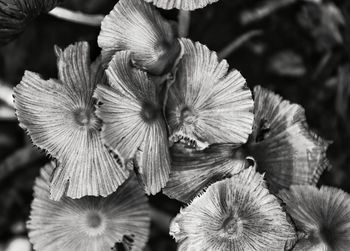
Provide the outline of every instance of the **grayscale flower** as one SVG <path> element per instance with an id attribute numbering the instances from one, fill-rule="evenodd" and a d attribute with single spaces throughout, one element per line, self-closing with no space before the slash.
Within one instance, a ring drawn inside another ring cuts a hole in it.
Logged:
<path id="1" fill-rule="evenodd" d="M 253 118 L 253 99 L 245 80 L 237 70 L 228 71 L 229 66 L 226 60 L 219 61 L 216 53 L 211 51 L 205 46 L 199 43 L 194 43 L 187 39 L 181 39 L 183 46 L 184 53 L 179 63 L 175 81 L 171 86 L 169 90 L 169 96 L 167 104 L 167 121 L 169 125 L 171 134 L 170 140 L 174 142 L 182 141 L 191 145 L 199 149 L 203 149 L 214 143 L 221 143 L 242 144 L 246 142 L 252 130 Z"/>
<path id="2" fill-rule="evenodd" d="M 51 197 L 57 201 L 65 192 L 70 198 L 79 198 L 87 195 L 106 196 L 115 191 L 127 178 L 129 174 L 121 162 L 118 156 L 112 156 L 102 142 L 99 131 L 101 126 L 100 120 L 96 117 L 94 103 L 92 96 L 97 83 L 103 83 L 105 79 L 100 61 L 90 64 L 89 46 L 85 41 L 67 47 L 64 51 L 56 48 L 58 59 L 58 70 L 59 80 L 44 80 L 37 74 L 27 71 L 19 84 L 14 88 L 16 113 L 21 127 L 27 130 L 34 144 L 58 160 L 59 164 L 54 173 L 51 184 Z"/>
<path id="3" fill-rule="evenodd" d="M 0 0 L 0 44 L 5 44 L 9 42 L 15 38 L 24 31 L 27 26 L 31 21 L 42 13 L 46 13 L 62 2 L 62 0 Z"/>
<path id="4" fill-rule="evenodd" d="M 326 152 L 329 142 L 322 139 L 311 132 L 306 123 L 305 113 L 303 108 L 296 104 L 292 104 L 288 101 L 284 100 L 278 95 L 259 86 L 254 89 L 255 102 L 254 109 L 255 119 L 252 133 L 247 144 L 247 148 L 250 155 L 254 157 L 257 163 L 258 171 L 265 172 L 267 182 L 272 191 L 276 192 L 282 188 L 287 188 L 291 185 L 304 184 L 311 184 L 315 185 L 323 171 L 328 167 L 328 162 L 326 158 Z"/>
<path id="5" fill-rule="evenodd" d="M 106 16 L 101 25 L 101 32 L 98 38 L 98 43 L 102 50 L 102 56 L 105 63 L 109 63 L 116 51 L 128 50 L 132 52 L 132 61 L 135 66 L 155 75 L 161 75 L 171 71 L 181 53 L 181 48 L 178 39 L 176 38 L 177 34 L 174 25 L 164 19 L 157 11 L 154 7 L 142 0 L 120 0 L 115 6 L 109 15 Z"/>
<path id="6" fill-rule="evenodd" d="M 293 220 L 299 233 L 299 239 L 293 249 L 293 251 L 314 251 L 318 250 L 331 251 L 344 251 L 349 249 L 350 245 L 350 195 L 339 189 L 325 186 L 319 189 L 313 186 L 307 185 L 296 185 L 290 187 L 290 190 L 282 190 L 279 195 L 286 205 L 286 209 Z"/>
<path id="7" fill-rule="evenodd" d="M 49 198 L 50 177 L 55 165 L 51 163 L 42 168 L 40 177 L 37 177 L 34 188 L 34 198 L 31 208 L 30 218 L 27 224 L 30 240 L 33 244 L 35 250 L 56 251 L 56 250 L 69 251 L 110 251 L 116 242 L 123 242 L 123 237 L 127 235 L 129 239 L 132 238 L 132 250 L 142 250 L 148 240 L 150 223 L 150 213 L 147 199 L 134 176 L 130 177 L 126 182 L 118 188 L 116 192 L 104 198 L 87 196 L 80 199 L 72 199 L 64 196 L 60 201 L 54 201 Z"/>
<path id="8" fill-rule="evenodd" d="M 162 192 L 171 198 L 188 203 L 199 193 L 213 183 L 224 179 L 240 172 L 249 164 L 239 146 L 232 144 L 214 144 L 201 151 L 192 148 L 180 143 L 176 143 L 170 148 L 171 162 L 171 170 L 169 180 Z"/>
<path id="9" fill-rule="evenodd" d="M 284 250 L 287 241 L 295 238 L 294 229 L 287 220 L 286 214 L 283 211 L 276 197 L 269 193 L 264 181 L 263 176 L 255 172 L 254 168 L 249 168 L 230 178 L 215 183 L 208 188 L 204 193 L 195 198 L 189 206 L 180 212 L 171 223 L 170 234 L 174 236 L 179 245 L 179 250 L 198 251 L 202 250 L 211 251 L 225 251 L 229 250 L 234 251 L 239 251 L 256 250 L 263 251 Z"/>
<path id="10" fill-rule="evenodd" d="M 120 154 L 124 162 L 133 160 L 145 186 L 146 193 L 156 194 L 163 187 L 164 187 L 168 179 L 170 170 L 170 160 L 168 146 L 168 141 L 166 127 L 162 112 L 157 85 L 148 77 L 147 73 L 131 66 L 130 61 L 133 55 L 128 51 L 116 52 L 106 72 L 111 87 L 99 85 L 95 92 L 95 96 L 98 100 L 100 104 L 97 110 L 97 115 L 103 120 L 102 137 L 109 148 Z"/>
<path id="11" fill-rule="evenodd" d="M 203 8 L 209 4 L 219 1 L 220 0 L 144 0 L 147 2 L 153 2 L 153 4 L 160 8 L 167 9 L 171 9 L 175 8 L 185 10 L 193 10 L 201 8 Z"/>

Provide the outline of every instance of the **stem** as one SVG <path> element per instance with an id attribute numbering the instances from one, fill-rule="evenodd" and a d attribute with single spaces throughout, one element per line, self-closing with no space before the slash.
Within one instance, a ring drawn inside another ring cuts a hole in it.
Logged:
<path id="1" fill-rule="evenodd" d="M 191 19 L 191 15 L 190 11 L 180 10 L 179 9 L 178 20 L 179 24 L 178 25 L 178 33 L 179 37 L 187 37 L 189 33 L 190 23 Z"/>
<path id="2" fill-rule="evenodd" d="M 104 17 L 103 15 L 95 15 L 72 11 L 61 7 L 57 7 L 55 8 L 49 12 L 49 14 L 60 19 L 61 19 L 72 22 L 91 26 L 100 26 L 102 21 Z"/>
<path id="3" fill-rule="evenodd" d="M 280 9 L 288 6 L 300 0 L 268 0 L 263 3 L 254 9 L 252 10 L 248 10 L 242 13 L 240 18 L 241 22 L 241 23 L 245 25 L 259 20 L 262 19 L 276 11 Z"/>
<path id="4" fill-rule="evenodd" d="M 219 58 L 225 58 L 229 56 L 231 54 L 237 49 L 243 45 L 243 44 L 249 40 L 254 37 L 262 34 L 262 31 L 260 30 L 252 30 L 254 31 L 250 31 L 240 36 L 236 39 L 230 43 L 225 47 L 218 53 Z"/>

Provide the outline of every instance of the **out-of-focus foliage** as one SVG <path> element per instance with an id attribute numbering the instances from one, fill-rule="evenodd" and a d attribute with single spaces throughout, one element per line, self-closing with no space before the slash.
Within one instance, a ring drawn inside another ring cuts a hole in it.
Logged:
<path id="1" fill-rule="evenodd" d="M 320 1 L 296 1 L 274 11 L 262 18 L 243 24 L 240 18 L 243 12 L 252 11 L 259 7 L 268 5 L 271 9 L 276 0 L 263 1 L 247 0 L 221 0 L 217 3 L 191 13 L 191 23 L 189 31 L 189 38 L 207 45 L 211 50 L 219 51 L 238 37 L 252 30 L 260 30 L 261 34 L 250 39 L 227 57 L 230 66 L 238 69 L 247 80 L 248 85 L 252 88 L 256 85 L 261 85 L 279 94 L 284 98 L 301 105 L 305 108 L 307 121 L 311 128 L 324 138 L 333 141 L 327 154 L 333 167 L 322 176 L 321 183 L 339 187 L 350 193 L 350 101 L 350 0 L 335 0 L 324 3 Z M 56 60 L 53 48 L 55 44 L 63 48 L 76 41 L 88 40 L 91 45 L 92 57 L 96 57 L 100 51 L 97 46 L 98 27 L 90 27 L 59 20 L 47 15 L 41 15 L 38 19 L 34 20 L 17 39 L 0 48 L 0 79 L 10 86 L 18 84 L 25 69 L 42 73 L 44 77 L 56 77 Z M 25 235 L 24 223 L 28 216 L 34 179 L 38 174 L 39 167 L 45 162 L 45 158 L 40 157 L 28 162 L 14 161 L 14 163 L 23 163 L 19 169 L 2 179 L 0 176 L 0 243 L 6 243 L 16 236 Z M 0 118 L 0 168 L 13 155 L 30 144 L 15 120 Z M 116 0 L 72 0 L 66 2 L 63 6 L 71 9 L 89 13 L 108 14 L 115 4 Z M 175 250 L 176 245 L 161 224 L 154 222 L 151 228 L 151 236 L 147 250 Z M 161 212 L 174 216 L 181 204 L 162 195 L 157 195 L 150 198 L 151 205 Z M 161 11 L 167 19 L 176 20 L 177 10 Z M 0 101 L 0 108 L 12 109 L 9 105 Z"/>

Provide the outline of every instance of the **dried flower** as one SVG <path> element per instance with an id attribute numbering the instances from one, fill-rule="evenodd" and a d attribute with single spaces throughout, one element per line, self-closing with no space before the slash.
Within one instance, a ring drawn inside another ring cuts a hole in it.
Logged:
<path id="1" fill-rule="evenodd" d="M 163 193 L 170 197 L 187 203 L 203 190 L 213 183 L 224 179 L 240 172 L 248 165 L 247 160 L 237 145 L 231 144 L 218 144 L 212 145 L 205 149 L 200 151 L 187 147 L 183 144 L 177 143 L 170 149 L 171 159 L 171 170 L 169 180 L 163 190 Z"/>
<path id="2" fill-rule="evenodd" d="M 225 60 L 219 61 L 215 52 L 211 52 L 207 47 L 198 43 L 194 43 L 187 39 L 182 39 L 184 54 L 179 64 L 175 82 L 169 89 L 169 96 L 167 104 L 167 120 L 170 128 L 171 134 L 170 140 L 174 142 L 183 141 L 192 145 L 199 149 L 205 149 L 209 144 L 220 143 L 228 143 L 241 144 L 246 142 L 252 129 L 253 119 L 253 102 L 250 90 L 247 88 L 245 80 L 237 70 L 233 70 L 228 73 L 229 66 Z"/>
<path id="3" fill-rule="evenodd" d="M 153 2 L 153 4 L 160 8 L 167 9 L 171 9 L 175 8 L 185 10 L 193 10 L 201 8 L 203 8 L 209 4 L 219 1 L 220 0 L 144 0 L 147 2 Z"/>
<path id="4" fill-rule="evenodd" d="M 278 196 L 286 203 L 286 209 L 292 218 L 299 233 L 300 238 L 293 249 L 293 251 L 310 250 L 341 251 L 348 250 L 350 246 L 350 195 L 339 189 L 325 186 L 319 189 L 315 187 L 307 185 L 296 185 L 290 187 L 290 191 L 282 190 Z"/>
<path id="5" fill-rule="evenodd" d="M 142 250 L 148 238 L 150 223 L 150 214 L 147 199 L 142 190 L 138 185 L 136 180 L 133 175 L 114 193 L 105 198 L 99 197 L 86 197 L 74 200 L 65 196 L 59 201 L 54 201 L 49 199 L 49 195 L 50 177 L 54 168 L 54 164 L 47 164 L 41 171 L 41 176 L 36 179 L 34 190 L 34 199 L 32 203 L 32 208 L 27 227 L 29 231 L 29 237 L 36 250 L 41 250 L 52 251 L 56 250 L 73 251 L 83 251 L 87 250 L 96 251 L 100 251 L 111 250 L 115 243 L 123 241 L 123 236 L 128 235 L 133 241 L 133 250 Z"/>
<path id="6" fill-rule="evenodd" d="M 247 144 L 248 151 L 257 161 L 258 170 L 266 173 L 267 182 L 272 191 L 276 192 L 282 188 L 287 188 L 293 184 L 316 184 L 323 171 L 329 166 L 326 157 L 326 150 L 329 143 L 312 133 L 307 126 L 304 110 L 302 107 L 296 104 L 292 104 L 288 101 L 284 100 L 279 96 L 259 86 L 254 88 L 255 104 L 254 110 L 255 118 L 253 132 Z"/>
<path id="7" fill-rule="evenodd" d="M 176 38 L 176 32 L 173 26 L 163 18 L 161 16 L 154 7 L 142 0 L 120 0 L 115 6 L 109 15 L 106 16 L 102 23 L 101 32 L 98 38 L 98 43 L 102 50 L 102 55 L 104 62 L 109 62 L 117 51 L 128 50 L 132 51 L 132 63 L 137 67 L 145 70 L 154 75 L 161 75 L 171 70 L 180 54 L 181 50 L 179 42 Z"/>
<path id="8" fill-rule="evenodd" d="M 294 238 L 295 236 L 292 226 L 288 223 L 286 216 L 278 202 L 277 198 L 270 194 L 266 188 L 264 183 L 263 176 L 255 172 L 254 168 L 249 168 L 230 178 L 215 183 L 208 188 L 206 192 L 194 199 L 192 203 L 186 208 L 181 210 L 180 214 L 171 222 L 170 232 L 180 244 L 179 250 L 189 250 L 193 251 L 206 250 L 210 251 L 229 250 L 283 250 L 287 241 Z"/>
<path id="9" fill-rule="evenodd" d="M 126 51 L 116 52 L 106 72 L 111 87 L 99 85 L 96 90 L 95 95 L 101 104 L 97 109 L 98 116 L 103 120 L 102 136 L 105 142 L 108 147 L 121 155 L 125 162 L 135 158 L 135 164 L 144 183 L 146 192 L 153 194 L 158 193 L 168 180 L 170 169 L 170 159 L 168 149 L 168 143 L 166 125 L 162 115 L 161 104 L 158 95 L 157 85 L 148 77 L 147 73 L 132 67 L 130 63 L 132 56 L 130 52 Z"/>
<path id="10" fill-rule="evenodd" d="M 54 173 L 51 185 L 51 197 L 57 201 L 65 192 L 70 198 L 79 198 L 86 195 L 107 196 L 116 190 L 128 177 L 128 172 L 116 156 L 112 156 L 104 146 L 100 138 L 101 121 L 94 114 L 94 103 L 92 97 L 96 84 L 105 81 L 100 61 L 90 64 L 89 45 L 85 42 L 80 42 L 63 50 L 57 49 L 59 80 L 44 80 L 37 74 L 26 71 L 20 84 L 15 87 L 15 104 L 20 126 L 27 130 L 34 144 L 56 158 L 60 163 Z"/>
<path id="11" fill-rule="evenodd" d="M 2 0 L 0 3 L 0 44 L 5 44 L 9 42 L 22 33 L 30 21 L 31 21 L 42 13 L 48 12 L 60 3 L 63 0 Z"/>

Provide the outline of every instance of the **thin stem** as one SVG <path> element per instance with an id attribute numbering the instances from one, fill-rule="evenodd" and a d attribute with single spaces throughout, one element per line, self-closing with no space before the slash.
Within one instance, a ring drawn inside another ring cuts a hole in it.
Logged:
<path id="1" fill-rule="evenodd" d="M 178 33 L 179 37 L 187 37 L 189 33 L 190 24 L 191 18 L 191 11 L 179 10 L 178 19 Z"/>
<path id="2" fill-rule="evenodd" d="M 103 15 L 95 15 L 72 11 L 61 7 L 57 7 L 55 8 L 49 12 L 49 14 L 55 17 L 68 21 L 81 24 L 92 26 L 100 26 L 102 21 L 104 17 Z"/>
<path id="3" fill-rule="evenodd" d="M 254 37 L 262 34 L 262 31 L 260 30 L 252 30 L 254 31 L 250 31 L 242 35 L 230 43 L 225 47 L 218 53 L 219 58 L 225 58 L 227 57 L 249 40 Z"/>

